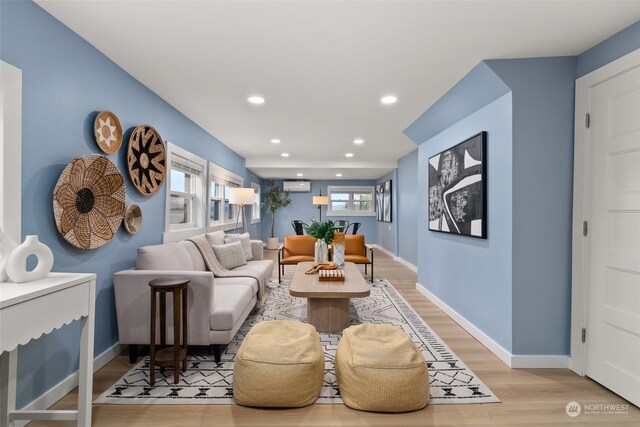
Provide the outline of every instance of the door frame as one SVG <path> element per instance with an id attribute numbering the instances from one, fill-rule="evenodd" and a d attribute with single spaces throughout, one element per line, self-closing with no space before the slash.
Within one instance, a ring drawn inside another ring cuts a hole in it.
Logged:
<path id="1" fill-rule="evenodd" d="M 588 252 L 587 239 L 583 235 L 583 221 L 589 221 L 587 209 L 588 195 L 588 178 L 590 174 L 588 158 L 589 152 L 589 133 L 586 123 L 586 118 L 589 111 L 589 93 L 590 89 L 631 69 L 640 67 L 640 48 L 618 59 L 607 64 L 576 80 L 575 97 L 574 148 L 573 220 L 572 231 L 572 291 L 570 369 L 583 377 L 586 373 L 586 344 L 582 342 L 582 329 L 586 328 L 588 317 L 588 296 L 586 278 L 586 273 Z"/>

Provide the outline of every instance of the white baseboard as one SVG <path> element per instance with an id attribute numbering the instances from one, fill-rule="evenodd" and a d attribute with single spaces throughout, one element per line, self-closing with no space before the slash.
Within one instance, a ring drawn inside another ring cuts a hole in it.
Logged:
<path id="1" fill-rule="evenodd" d="M 566 355 L 512 355 L 511 366 L 513 368 L 558 368 L 569 369 L 570 357 Z"/>
<path id="2" fill-rule="evenodd" d="M 456 311 L 419 283 L 416 283 L 416 289 L 444 312 L 507 365 L 512 368 L 569 368 L 569 356 L 565 355 L 514 355 L 500 345 Z"/>
<path id="3" fill-rule="evenodd" d="M 398 257 L 397 257 L 394 259 L 407 267 L 416 273 L 418 272 L 418 268 L 414 265 L 410 263 L 402 258 Z"/>
<path id="4" fill-rule="evenodd" d="M 405 260 L 397 256 L 393 253 L 387 249 L 377 244 L 372 244 L 371 246 L 377 249 L 378 249 L 391 257 L 396 261 L 401 263 L 413 271 L 417 273 L 417 267 Z"/>
<path id="5" fill-rule="evenodd" d="M 43 410 L 47 409 L 69 393 L 78 386 L 78 372 L 76 371 L 63 380 L 23 408 L 25 410 Z M 127 346 L 116 343 L 99 355 L 94 359 L 93 370 L 94 373 L 103 367 L 109 362 L 122 353 Z M 26 425 L 31 421 L 16 421 L 14 426 L 21 427 Z"/>

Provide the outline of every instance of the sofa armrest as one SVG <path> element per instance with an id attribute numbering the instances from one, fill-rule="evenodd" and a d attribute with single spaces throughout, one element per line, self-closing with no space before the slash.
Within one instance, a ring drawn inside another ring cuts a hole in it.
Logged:
<path id="1" fill-rule="evenodd" d="M 264 243 L 260 240 L 251 240 L 251 246 L 253 258 L 253 260 L 260 260 L 264 259 L 264 247 L 263 249 Z"/>
<path id="2" fill-rule="evenodd" d="M 148 284 L 150 280 L 161 277 L 174 276 L 187 277 L 190 281 L 187 294 L 188 302 L 188 345 L 209 345 L 209 317 L 214 307 L 214 277 L 212 272 L 206 271 L 175 271 L 153 270 L 138 270 L 133 269 L 114 273 L 114 287 L 118 326 L 120 344 L 149 344 L 150 326 L 150 297 L 151 291 Z M 167 334 L 168 342 L 172 342 L 173 335 L 172 330 L 172 297 L 167 297 Z M 159 338 L 159 331 L 155 334 Z"/>

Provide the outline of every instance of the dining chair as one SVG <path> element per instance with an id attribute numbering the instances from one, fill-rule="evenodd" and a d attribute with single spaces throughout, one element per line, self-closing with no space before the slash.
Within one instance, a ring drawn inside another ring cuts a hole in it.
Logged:
<path id="1" fill-rule="evenodd" d="M 290 222 L 297 236 L 298 235 L 304 235 L 304 228 L 308 225 L 300 220 L 294 220 Z"/>
<path id="2" fill-rule="evenodd" d="M 348 230 L 352 228 L 351 233 L 352 235 L 356 235 L 359 228 L 360 228 L 361 224 L 360 222 L 353 222 L 355 223 L 350 223 L 348 227 L 344 229 L 345 234 L 348 234 Z"/>
<path id="3" fill-rule="evenodd" d="M 346 233 L 346 231 L 349 226 L 349 221 L 347 220 L 337 220 L 334 222 L 334 226 L 338 228 L 338 229 L 341 228 L 343 229 L 338 231 L 342 231 Z"/>

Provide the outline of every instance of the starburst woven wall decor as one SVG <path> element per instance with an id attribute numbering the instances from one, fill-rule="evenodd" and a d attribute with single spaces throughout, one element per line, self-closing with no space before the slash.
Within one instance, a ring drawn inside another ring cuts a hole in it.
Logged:
<path id="1" fill-rule="evenodd" d="M 125 189 L 123 177 L 113 162 L 103 155 L 87 155 L 73 160 L 65 167 L 60 176 L 53 193 L 53 208 L 56 227 L 65 240 L 74 246 L 81 249 L 95 249 L 105 244 L 111 239 L 120 226 L 125 212 Z"/>
<path id="2" fill-rule="evenodd" d="M 122 143 L 123 136 L 120 122 L 116 115 L 109 111 L 101 111 L 97 116 L 94 123 L 94 133 L 98 147 L 104 152 L 108 154 L 112 154 L 118 151 Z"/>
<path id="3" fill-rule="evenodd" d="M 129 175 L 133 184 L 138 191 L 144 195 L 154 195 L 161 187 L 165 177 L 166 165 L 166 156 L 164 144 L 160 136 L 152 126 L 148 125 L 142 125 L 135 128 L 131 135 L 129 142 L 127 156 L 127 160 Z"/>

